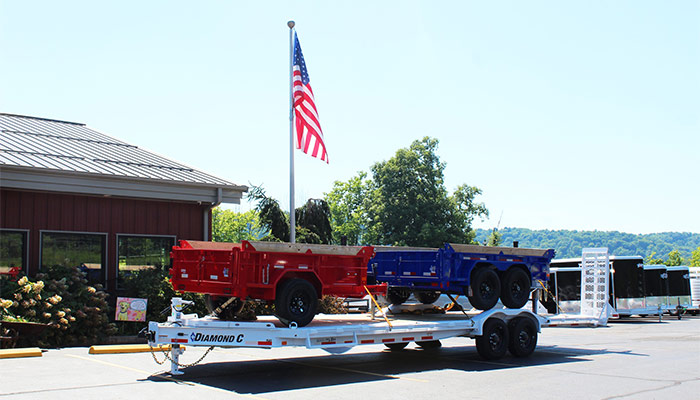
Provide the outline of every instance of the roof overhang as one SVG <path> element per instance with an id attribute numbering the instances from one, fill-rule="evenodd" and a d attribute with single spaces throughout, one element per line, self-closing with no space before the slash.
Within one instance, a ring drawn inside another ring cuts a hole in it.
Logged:
<path id="1" fill-rule="evenodd" d="M 84 173 L 75 173 L 56 170 L 20 167 L 1 165 L 0 170 L 0 187 L 15 189 L 69 193 L 103 196 L 128 197 L 133 198 L 182 201 L 214 204 L 221 203 L 239 204 L 243 194 L 248 190 L 248 186 L 199 184 L 183 182 L 165 181 L 153 179 L 139 179 L 127 177 L 112 176 Z"/>

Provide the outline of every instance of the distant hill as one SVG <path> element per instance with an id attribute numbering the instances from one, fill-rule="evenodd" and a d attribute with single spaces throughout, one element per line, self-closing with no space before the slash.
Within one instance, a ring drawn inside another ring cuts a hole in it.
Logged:
<path id="1" fill-rule="evenodd" d="M 502 245 L 510 247 L 515 240 L 519 241 L 519 247 L 546 248 L 555 248 L 557 258 L 579 257 L 583 247 L 607 247 L 610 254 L 622 256 L 631 255 L 649 256 L 652 252 L 656 252 L 655 257 L 665 259 L 671 250 L 679 250 L 684 258 L 689 259 L 691 251 L 700 247 L 700 233 L 672 232 L 645 234 L 632 234 L 614 231 L 535 230 L 523 228 L 502 228 L 498 230 L 502 235 Z M 484 244 L 492 230 L 477 229 L 476 241 Z"/>

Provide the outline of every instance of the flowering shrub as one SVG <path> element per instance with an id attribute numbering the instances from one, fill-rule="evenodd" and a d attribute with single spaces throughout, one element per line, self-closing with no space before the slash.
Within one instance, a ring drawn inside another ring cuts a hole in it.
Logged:
<path id="1" fill-rule="evenodd" d="M 102 342 L 107 337 L 114 334 L 116 330 L 114 324 L 109 323 L 108 315 L 107 294 L 100 285 L 90 286 L 85 277 L 85 273 L 80 271 L 78 267 L 55 266 L 48 268 L 46 272 L 37 274 L 37 278 L 42 279 L 46 282 L 46 290 L 61 298 L 62 309 L 56 313 L 60 316 L 59 323 L 66 325 L 66 329 L 51 330 L 44 335 L 45 341 L 39 345 L 61 346 L 70 345 L 87 345 Z M 61 310 L 65 313 L 62 317 Z"/>
<path id="2" fill-rule="evenodd" d="M 0 299 L 0 315 L 5 320 L 44 323 L 50 325 L 39 338 L 33 338 L 34 342 L 24 344 L 52 347 L 71 345 L 86 345 L 101 341 L 107 336 L 114 334 L 114 325 L 109 323 L 106 315 L 107 309 L 106 294 L 101 287 L 93 287 L 88 285 L 83 273 L 76 267 L 55 266 L 49 268 L 44 272 L 37 274 L 38 281 L 33 282 L 25 275 L 15 281 L 11 280 L 4 282 L 2 295 L 9 298 Z"/>

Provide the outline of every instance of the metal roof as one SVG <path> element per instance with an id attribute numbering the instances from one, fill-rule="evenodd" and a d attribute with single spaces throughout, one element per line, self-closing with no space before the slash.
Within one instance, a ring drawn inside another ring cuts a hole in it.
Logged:
<path id="1" fill-rule="evenodd" d="M 5 179 L 9 170 L 30 172 L 34 175 L 44 173 L 78 174 L 100 179 L 135 181 L 142 185 L 146 183 L 157 183 L 222 189 L 225 193 L 225 201 L 236 202 L 247 188 L 216 177 L 111 137 L 89 128 L 84 124 L 18 115 L 0 113 L 0 165 Z M 3 181 L 0 186 L 8 186 Z"/>

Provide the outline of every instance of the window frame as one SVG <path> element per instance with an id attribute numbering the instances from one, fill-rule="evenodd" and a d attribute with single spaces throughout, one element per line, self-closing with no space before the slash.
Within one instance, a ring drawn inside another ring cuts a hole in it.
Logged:
<path id="1" fill-rule="evenodd" d="M 41 271 L 43 266 L 43 249 L 44 245 L 43 240 L 43 233 L 75 234 L 90 235 L 101 236 L 103 239 L 104 251 L 102 269 L 102 282 L 98 282 L 105 288 L 107 288 L 108 280 L 108 272 L 107 274 L 109 255 L 109 233 L 101 232 L 75 231 L 59 230 L 39 230 L 39 238 L 38 271 Z"/>
<path id="2" fill-rule="evenodd" d="M 173 246 L 177 245 L 177 235 L 170 235 L 148 234 L 124 233 L 117 233 L 115 243 L 115 272 L 114 276 L 115 282 L 115 288 L 118 290 L 123 289 L 122 285 L 120 285 L 119 278 L 119 241 L 120 237 L 152 238 L 172 238 L 173 242 Z"/>
<path id="3" fill-rule="evenodd" d="M 30 274 L 29 273 L 30 237 L 30 229 L 0 228 L 0 231 L 4 232 L 13 233 L 19 233 L 23 234 L 23 253 L 21 271 L 26 275 Z"/>

